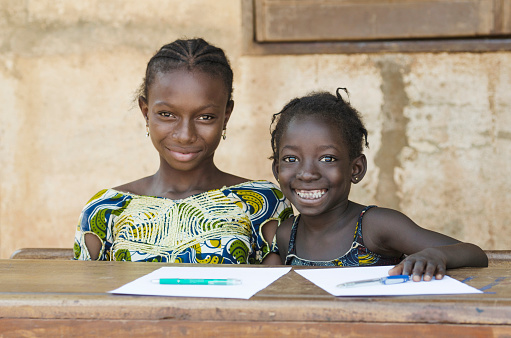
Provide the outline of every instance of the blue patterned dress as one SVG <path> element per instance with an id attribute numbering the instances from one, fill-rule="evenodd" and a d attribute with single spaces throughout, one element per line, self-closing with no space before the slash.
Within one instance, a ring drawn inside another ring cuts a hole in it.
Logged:
<path id="1" fill-rule="evenodd" d="M 312 261 L 300 258 L 296 254 L 295 242 L 297 227 L 300 216 L 295 217 L 292 227 L 288 249 L 285 264 L 290 265 L 315 266 L 339 266 L 348 267 L 371 266 L 396 265 L 405 257 L 386 257 L 370 251 L 364 245 L 362 234 L 362 220 L 366 211 L 375 206 L 374 205 L 365 207 L 359 216 L 356 226 L 353 243 L 351 247 L 347 253 L 340 257 L 329 261 Z M 271 250 L 278 253 L 278 248 L 274 248 Z"/>
<path id="2" fill-rule="evenodd" d="M 91 233 L 100 239 L 102 246 L 98 260 L 171 262 L 182 263 L 237 264 L 247 263 L 258 264 L 271 250 L 262 235 L 262 228 L 266 222 L 273 220 L 280 222 L 292 215 L 292 208 L 278 187 L 267 181 L 250 181 L 237 185 L 209 191 L 178 200 L 159 197 L 143 196 L 108 189 L 102 190 L 92 197 L 82 211 L 75 236 L 74 251 L 75 259 L 90 260 L 90 256 L 84 240 L 86 234 Z"/>

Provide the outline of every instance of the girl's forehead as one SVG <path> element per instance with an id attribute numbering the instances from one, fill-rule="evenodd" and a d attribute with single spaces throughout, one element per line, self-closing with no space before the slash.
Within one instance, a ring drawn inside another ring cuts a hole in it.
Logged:
<path id="1" fill-rule="evenodd" d="M 330 119 L 326 117 L 319 114 L 312 114 L 308 115 L 299 115 L 291 118 L 288 123 L 284 131 L 284 133 L 296 128 L 305 129 L 310 129 L 311 131 L 324 130 L 328 132 L 337 132 L 338 128 L 336 123 Z"/>
<path id="2" fill-rule="evenodd" d="M 219 80 L 206 72 L 196 69 L 190 70 L 184 67 L 181 68 L 173 69 L 165 71 L 159 71 L 155 76 L 154 81 L 162 83 L 170 82 L 181 81 L 188 78 L 197 81 L 205 82 Z"/>
<path id="3" fill-rule="evenodd" d="M 336 123 L 330 119 L 323 116 L 315 115 L 300 115 L 292 118 L 284 129 L 280 143 L 280 147 L 284 146 L 284 143 L 305 142 L 303 143 L 319 142 L 323 142 L 327 141 L 331 143 L 337 143 L 344 146 L 345 142 L 343 134 Z"/>
<path id="4" fill-rule="evenodd" d="M 191 70 L 184 68 L 175 69 L 163 72 L 159 72 L 155 75 L 153 83 L 150 86 L 148 90 L 148 96 L 151 97 L 151 94 L 160 94 L 178 90 L 180 91 L 190 91 L 193 93 L 198 94 L 205 91 L 212 93 L 216 96 L 228 97 L 228 94 L 222 79 L 206 72 L 197 69 Z"/>

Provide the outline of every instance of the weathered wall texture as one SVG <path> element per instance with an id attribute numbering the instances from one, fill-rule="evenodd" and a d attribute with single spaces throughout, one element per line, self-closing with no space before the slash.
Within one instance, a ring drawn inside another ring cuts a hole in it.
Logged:
<path id="1" fill-rule="evenodd" d="M 71 247 L 80 209 L 98 189 L 115 186 L 155 172 L 159 159 L 145 135 L 144 121 L 131 99 L 141 81 L 147 61 L 160 46 L 177 38 L 200 36 L 225 49 L 235 70 L 235 110 L 228 129 L 228 139 L 222 142 L 217 154 L 217 163 L 225 170 L 250 178 L 272 179 L 270 165 L 269 118 L 291 98 L 319 89 L 333 90 L 340 85 L 349 89 L 352 104 L 363 113 L 369 132 L 369 172 L 363 182 L 353 188 L 352 200 L 397 208 L 423 226 L 479 245 L 485 249 L 510 249 L 511 229 L 507 224 L 511 218 L 511 83 L 511 52 L 485 53 L 318 55 L 288 56 L 244 56 L 241 49 L 241 5 L 235 0 L 84 1 L 0 0 L 0 207 L 0 258 L 6 258 L 20 247 Z"/>

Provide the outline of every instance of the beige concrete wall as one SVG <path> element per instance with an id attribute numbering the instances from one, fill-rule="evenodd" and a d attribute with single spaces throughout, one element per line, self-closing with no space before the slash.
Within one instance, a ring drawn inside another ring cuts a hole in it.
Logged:
<path id="1" fill-rule="evenodd" d="M 290 99 L 316 89 L 334 90 L 338 86 L 349 87 L 352 104 L 362 112 L 369 130 L 369 172 L 363 182 L 354 188 L 352 200 L 396 208 L 404 212 L 421 225 L 477 244 L 486 249 L 510 249 L 511 189 L 511 52 L 485 53 L 318 55 L 290 56 L 245 56 L 241 49 L 241 6 L 238 0 L 155 0 L 151 1 L 117 0 L 58 1 L 54 0 L 0 0 L 0 255 L 5 258 L 20 247 L 71 247 L 80 209 L 96 191 L 152 174 L 157 168 L 158 158 L 145 134 L 143 118 L 132 102 L 133 94 L 141 82 L 147 61 L 160 46 L 177 38 L 201 36 L 224 49 L 230 58 L 235 72 L 235 111 L 228 128 L 228 139 L 222 142 L 217 153 L 217 162 L 222 169 L 247 177 L 271 179 L 269 135 L 268 128 L 271 114 L 276 112 Z"/>

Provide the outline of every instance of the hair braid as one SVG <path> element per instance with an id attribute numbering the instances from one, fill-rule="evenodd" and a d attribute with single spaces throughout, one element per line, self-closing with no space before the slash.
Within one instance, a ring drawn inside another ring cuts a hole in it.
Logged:
<path id="1" fill-rule="evenodd" d="M 150 87 L 158 73 L 164 73 L 179 69 L 185 69 L 189 71 L 198 71 L 206 73 L 213 76 L 219 76 L 224 82 L 228 95 L 228 101 L 232 100 L 233 82 L 233 73 L 229 62 L 223 50 L 210 44 L 201 38 L 196 39 L 182 40 L 177 40 L 169 44 L 164 45 L 160 49 L 149 61 L 147 66 L 144 80 L 138 92 L 138 96 L 141 96 L 147 99 L 149 86 Z"/>

